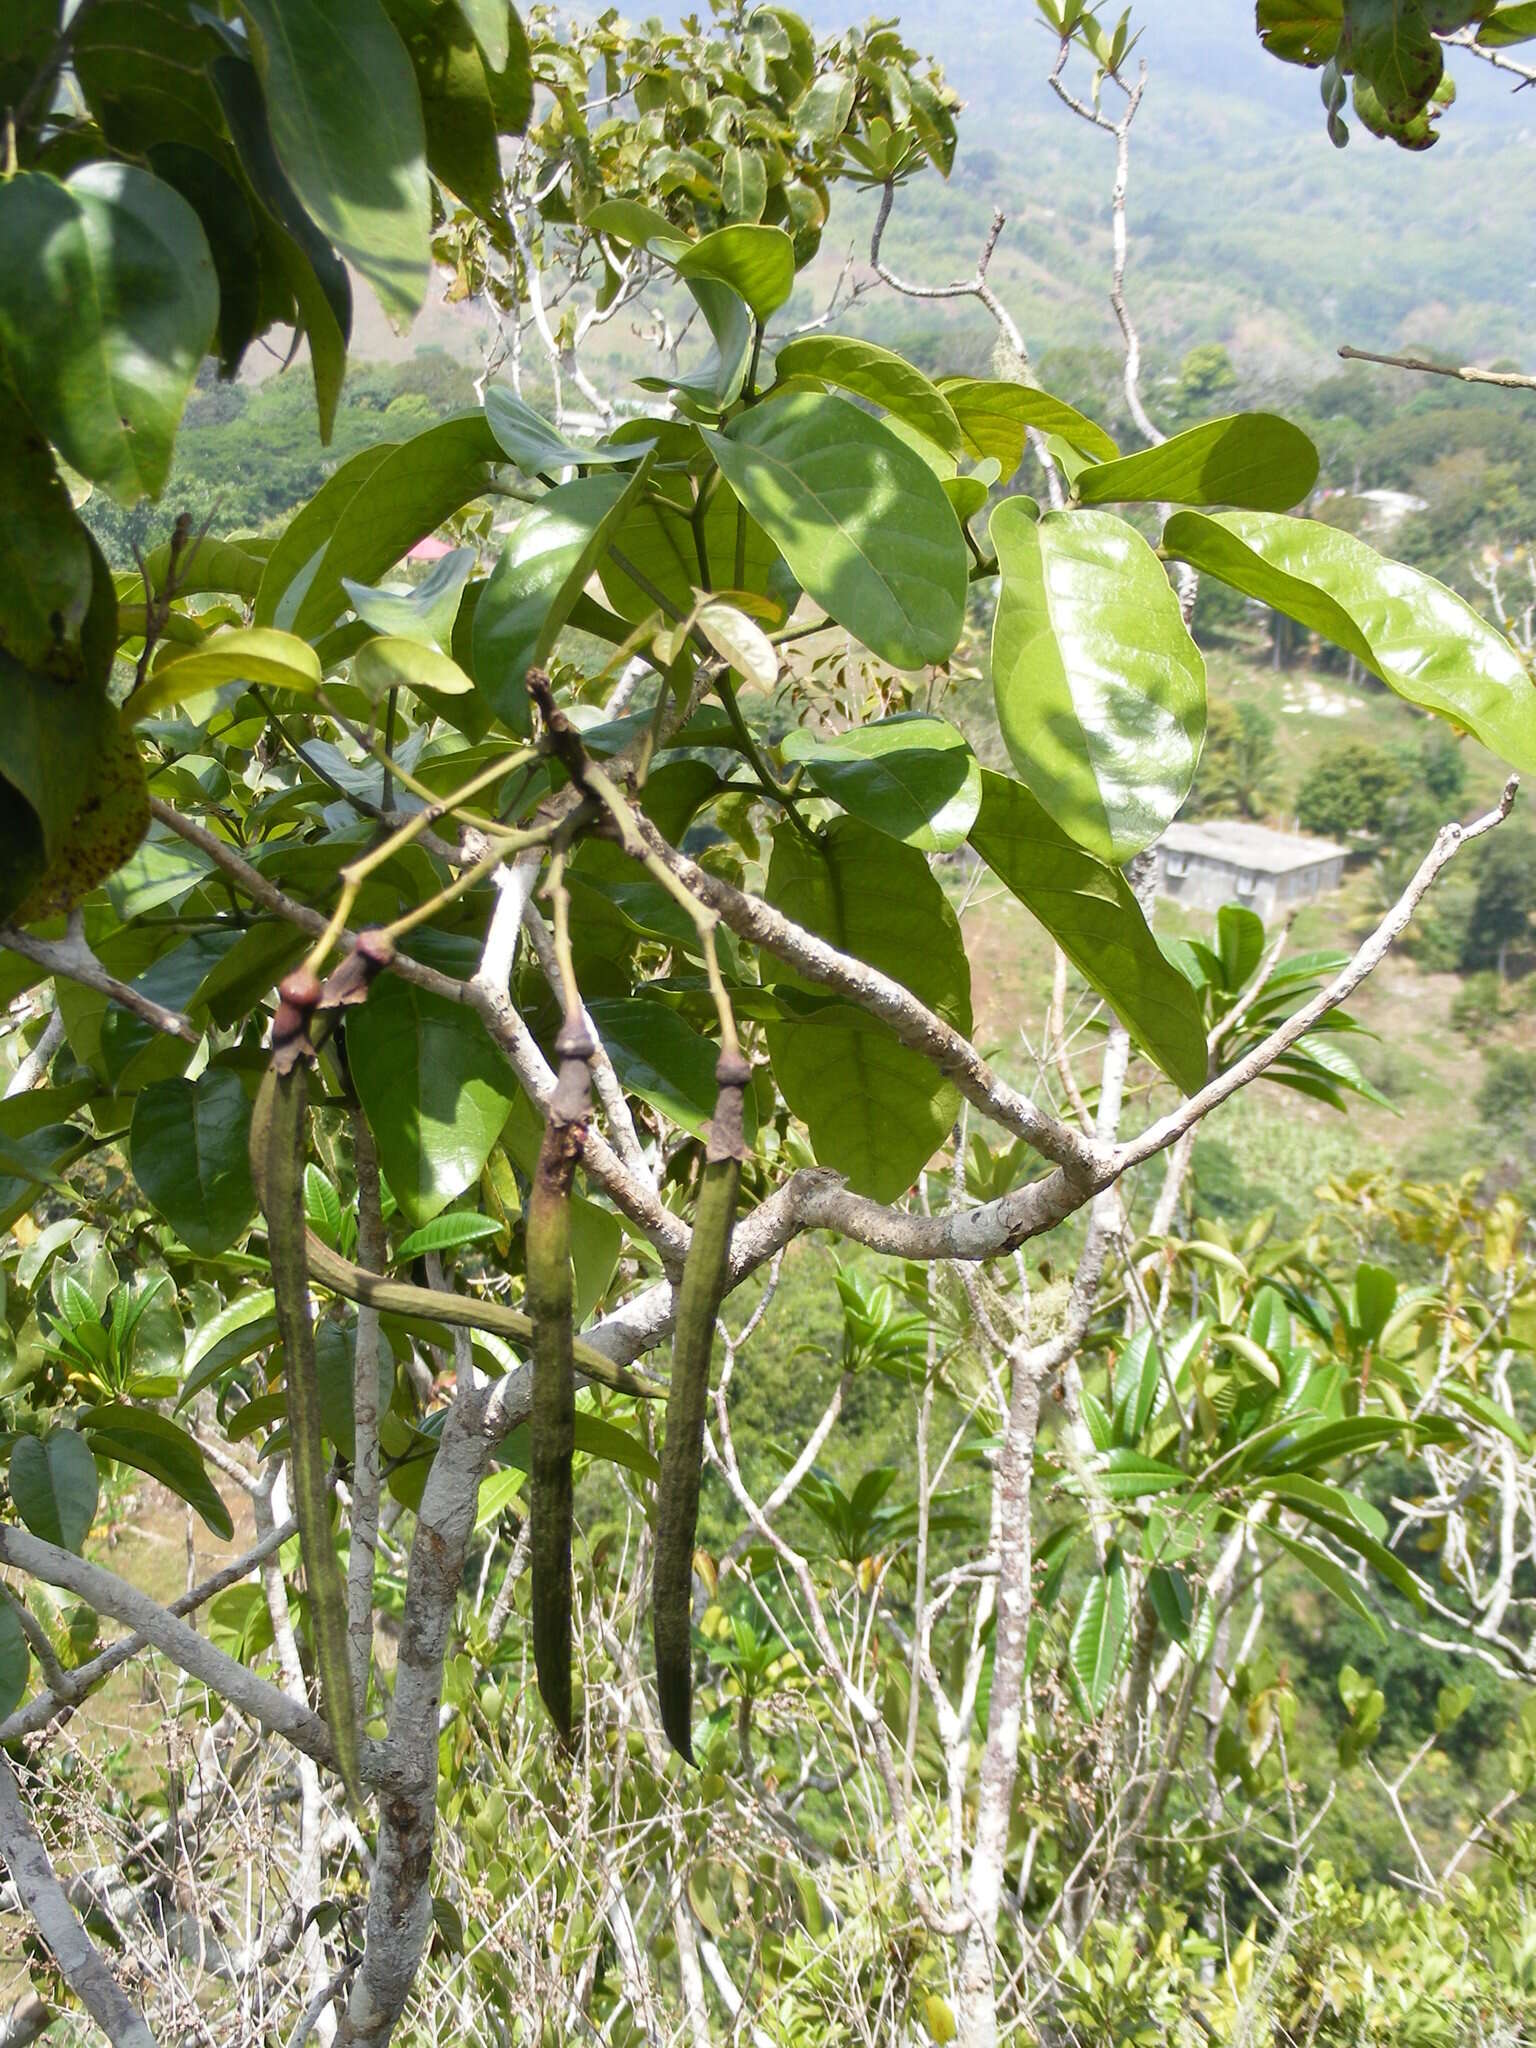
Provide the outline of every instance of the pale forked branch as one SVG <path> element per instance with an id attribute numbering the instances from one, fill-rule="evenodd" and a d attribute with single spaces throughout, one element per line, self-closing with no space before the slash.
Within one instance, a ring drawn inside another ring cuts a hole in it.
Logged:
<path id="1" fill-rule="evenodd" d="M 115 2048 L 156 2048 L 149 2028 L 116 1981 L 68 1899 L 29 1814 L 9 1762 L 0 1757 L 0 1849 L 17 1890 L 67 1982 Z"/>
<path id="2" fill-rule="evenodd" d="M 0 1524 L 0 1563 L 75 1594 L 98 1612 L 108 1614 L 142 1636 L 186 1673 L 273 1734 L 281 1735 L 315 1760 L 334 1768 L 335 1754 L 330 1731 L 323 1719 L 202 1637 L 184 1621 L 110 1571 L 10 1524 Z"/>
<path id="3" fill-rule="evenodd" d="M 1342 359 L 1360 361 L 1422 373 L 1448 377 L 1465 382 L 1491 385 L 1503 388 L 1536 391 L 1536 376 L 1491 370 L 1475 366 L 1455 366 L 1442 364 L 1420 357 L 1380 353 L 1359 349 L 1349 345 L 1341 345 L 1337 352 Z"/>

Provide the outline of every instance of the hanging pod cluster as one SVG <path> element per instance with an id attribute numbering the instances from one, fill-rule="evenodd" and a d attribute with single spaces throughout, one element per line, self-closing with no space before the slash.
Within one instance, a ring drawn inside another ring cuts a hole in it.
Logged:
<path id="1" fill-rule="evenodd" d="M 304 1183 L 308 1138 L 309 1071 L 332 1012 L 365 1000 L 370 981 L 393 959 L 393 943 L 382 933 L 366 933 L 323 985 L 306 966 L 281 983 L 268 1064 L 253 1111 L 250 1142 L 253 1183 L 265 1217 L 276 1318 L 285 1361 L 284 1396 L 290 1443 L 294 1510 L 309 1597 L 322 1709 L 330 1729 L 342 1782 L 355 1808 L 362 1805 L 358 1717 L 348 1656 L 346 1591 L 332 1536 L 313 1323 L 311 1318 Z"/>
<path id="2" fill-rule="evenodd" d="M 692 1646 L 692 1570 L 696 1536 L 710 1367 L 716 1323 L 727 1280 L 730 1248 L 744 1156 L 744 1092 L 752 1070 L 733 1046 L 722 1052 L 717 1065 L 715 1111 L 706 1133 L 706 1151 L 693 1232 L 679 1289 L 656 1519 L 652 1622 L 659 1705 L 663 1728 L 678 1753 L 691 1762 Z"/>

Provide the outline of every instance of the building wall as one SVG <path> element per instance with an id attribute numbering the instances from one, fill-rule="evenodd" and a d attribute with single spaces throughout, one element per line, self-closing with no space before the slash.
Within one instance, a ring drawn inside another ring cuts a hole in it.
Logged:
<path id="1" fill-rule="evenodd" d="M 1174 873 L 1168 848 L 1159 848 L 1159 890 L 1167 899 L 1212 912 L 1231 902 L 1250 908 L 1267 924 L 1278 908 L 1310 900 L 1342 885 L 1345 860 L 1340 856 L 1277 876 L 1242 868 L 1235 863 L 1193 853 L 1172 855 L 1172 862 L 1183 870 Z"/>

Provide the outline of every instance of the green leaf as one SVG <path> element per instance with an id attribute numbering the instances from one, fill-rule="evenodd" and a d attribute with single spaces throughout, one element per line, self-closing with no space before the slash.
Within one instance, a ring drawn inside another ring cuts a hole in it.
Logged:
<path id="1" fill-rule="evenodd" d="M 402 330 L 422 307 L 429 282 L 431 211 L 424 126 L 417 86 L 407 53 L 378 0 L 238 0 L 251 35 L 277 157 L 306 211 L 319 229 L 372 285 L 388 318 Z"/>
<path id="2" fill-rule="evenodd" d="M 907 712 L 835 735 L 820 735 L 803 728 L 789 733 L 780 747 L 785 760 L 805 764 L 808 780 L 819 793 L 887 835 L 925 852 L 949 852 L 965 841 L 981 806 L 981 770 L 962 734 L 942 718 Z"/>
<path id="3" fill-rule="evenodd" d="M 1480 25 L 1477 32 L 1477 42 L 1487 48 L 1501 48 L 1536 39 L 1536 0 L 1515 0 L 1515 4 L 1502 6 Z"/>
<path id="4" fill-rule="evenodd" d="M 263 1287 L 228 1304 L 194 1332 L 181 1363 L 185 1380 L 175 1406 L 179 1409 L 225 1370 L 273 1340 L 276 1333 L 273 1290 Z"/>
<path id="5" fill-rule="evenodd" d="M 260 82 L 254 64 L 233 55 L 219 57 L 208 69 L 241 166 L 263 213 L 259 231 L 266 262 L 293 295 L 299 323 L 308 343 L 322 441 L 329 442 L 342 386 L 353 315 L 351 278 L 344 264 L 305 210 L 277 157 Z"/>
<path id="6" fill-rule="evenodd" d="M 12 1502 L 26 1527 L 43 1541 L 78 1553 L 95 1517 L 98 1497 L 97 1468 L 89 1446 L 72 1428 L 58 1428 L 43 1439 L 30 1435 L 19 1435 L 12 1450 L 8 1476 Z"/>
<path id="7" fill-rule="evenodd" d="M 1113 1007 L 1135 1039 L 1187 1094 L 1195 1093 L 1207 1077 L 1206 1033 L 1200 1000 L 1184 975 L 1166 958 L 1148 926 L 1134 892 L 1118 868 L 1083 850 L 1058 826 L 1022 784 L 983 769 L 981 809 L 968 837 L 978 853 L 1051 935 L 1091 987 Z"/>
<path id="8" fill-rule="evenodd" d="M 497 1236 L 502 1227 L 496 1219 L 463 1211 L 455 1211 L 437 1216 L 420 1228 L 410 1232 L 397 1248 L 393 1256 L 396 1263 L 404 1263 L 432 1252 L 456 1249 Z"/>
<path id="9" fill-rule="evenodd" d="M 0 1720 L 5 1719 L 20 1703 L 25 1693 L 30 1669 L 30 1653 L 26 1637 L 17 1613 L 10 1600 L 0 1596 Z"/>
<path id="10" fill-rule="evenodd" d="M 402 687 L 449 696 L 468 694 L 475 686 L 454 660 L 412 638 L 388 634 L 365 641 L 352 660 L 352 679 L 374 703 L 382 700 L 393 688 Z"/>
<path id="11" fill-rule="evenodd" d="M 1319 464 L 1316 448 L 1301 430 L 1275 414 L 1255 412 L 1219 419 L 1185 431 L 1148 450 L 1082 470 L 1073 483 L 1074 497 L 1087 506 L 1119 501 L 1169 501 L 1187 505 L 1233 504 L 1263 511 L 1284 511 L 1306 499 L 1316 482 Z"/>
<path id="12" fill-rule="evenodd" d="M 1258 1490 L 1308 1515 L 1321 1515 L 1333 1522 L 1353 1523 L 1363 1532 L 1379 1541 L 1387 1535 L 1387 1524 L 1384 1516 L 1369 1502 L 1342 1489 L 1304 1474 L 1294 1474 L 1282 1479 L 1260 1482 Z"/>
<path id="13" fill-rule="evenodd" d="M 509 730 L 526 734 L 532 727 L 525 685 L 528 669 L 547 657 L 605 551 L 621 525 L 627 505 L 643 486 L 646 464 L 631 474 L 582 478 L 558 487 L 529 508 L 514 528 L 476 606 L 472 632 L 472 662 L 475 686 Z"/>
<path id="14" fill-rule="evenodd" d="M 1363 1621 L 1384 1641 L 1386 1632 L 1379 1619 L 1367 1604 L 1344 1568 L 1329 1554 L 1314 1543 L 1289 1536 L 1277 1529 L 1271 1528 L 1267 1531 L 1271 1539 L 1335 1596 L 1339 1602 Z"/>
<path id="15" fill-rule="evenodd" d="M 794 392 L 740 413 L 724 434 L 701 430 L 734 493 L 779 548 L 800 584 L 832 618 L 895 668 L 913 669 L 949 659 L 963 624 L 969 556 L 954 514 L 930 466 L 879 422 L 835 395 Z"/>
<path id="16" fill-rule="evenodd" d="M 1162 1374 L 1161 1354 L 1155 1334 L 1149 1325 L 1144 1325 L 1125 1344 L 1116 1363 L 1114 1386 L 1117 1429 L 1121 1443 L 1134 1444 L 1139 1441 L 1151 1417 Z"/>
<path id="17" fill-rule="evenodd" d="M 1344 0 L 1257 0 L 1257 24 L 1259 36 L 1270 53 L 1284 61 L 1315 67 L 1326 63 L 1336 52 L 1343 23 Z"/>
<path id="18" fill-rule="evenodd" d="M 0 919 L 13 914 L 67 847 L 77 815 L 88 800 L 115 736 L 116 716 L 99 684 L 51 677 L 23 668 L 0 649 L 0 691 L 4 705 L 4 738 L 0 756 Z"/>
<path id="19" fill-rule="evenodd" d="M 665 1004 L 640 996 L 594 1000 L 587 1008 L 623 1086 L 677 1126 L 698 1137 L 714 1112 L 718 1047 Z"/>
<path id="20" fill-rule="evenodd" d="M 1531 1456 L 1532 1444 L 1530 1436 L 1513 1416 L 1488 1397 L 1472 1389 L 1448 1382 L 1440 1388 L 1442 1396 L 1471 1417 L 1505 1436 L 1526 1457 Z"/>
<path id="21" fill-rule="evenodd" d="M 1117 1676 L 1128 1628 L 1129 1600 L 1124 1566 L 1117 1555 L 1106 1569 L 1089 1582 L 1071 1633 L 1068 1650 L 1072 1668 L 1093 1713 L 1101 1712 L 1109 1698 Z"/>
<path id="22" fill-rule="evenodd" d="M 77 1420 L 96 1455 L 131 1465 L 153 1477 L 192 1507 L 215 1534 L 228 1541 L 233 1535 L 233 1523 L 222 1500 L 209 1479 L 197 1442 L 185 1431 L 152 1411 L 117 1403 L 82 1411 Z"/>
<path id="23" fill-rule="evenodd" d="M 199 1256 L 212 1257 L 230 1247 L 250 1221 L 256 1209 L 248 1156 L 251 1104 L 237 1075 L 228 1069 L 209 1069 L 195 1081 L 173 1079 L 154 1082 L 140 1092 L 135 1101 L 129 1139 L 134 1177 L 154 1207 L 170 1221 L 184 1243 Z"/>
<path id="24" fill-rule="evenodd" d="M 1018 500 L 1006 500 L 993 512 L 989 533 L 1002 572 L 992 642 L 994 691 L 1002 733 L 1019 777 L 1056 822 L 1075 842 L 1106 861 L 1122 862 L 1155 840 L 1181 807 L 1192 781 L 1205 726 L 1205 665 L 1183 622 L 1179 603 L 1155 554 L 1134 528 L 1114 515 L 1096 511 L 1043 514 L 1037 521 Z"/>
<path id="25" fill-rule="evenodd" d="M 45 439 L 8 390 L 0 386 L 0 644 L 18 664 L 65 679 L 83 674 L 85 665 L 80 640 L 92 599 L 95 573 L 89 536 L 75 511 Z"/>
<path id="26" fill-rule="evenodd" d="M 459 7 L 436 0 L 384 0 L 387 11 L 402 40 L 415 75 L 425 133 L 427 162 L 432 176 L 482 218 L 496 215 L 502 184 L 497 115 L 480 49 Z"/>
<path id="27" fill-rule="evenodd" d="M 378 1145 L 382 1169 L 407 1221 L 425 1224 L 477 1180 L 518 1093 L 512 1073 L 472 1011 L 390 976 L 383 976 L 348 1022 L 348 1051 L 355 1085 Z"/>
<path id="28" fill-rule="evenodd" d="M 1163 540 L 1169 553 L 1293 618 L 1351 653 L 1403 698 L 1461 724 L 1493 751 L 1526 773 L 1536 767 L 1536 691 L 1517 651 L 1454 592 L 1418 571 L 1384 558 L 1354 536 L 1314 521 L 1240 512 L 1214 518 L 1183 512 L 1169 521 Z"/>
<path id="29" fill-rule="evenodd" d="M 1046 435 L 1056 435 L 1090 461 L 1114 461 L 1119 451 L 1106 431 L 1069 404 L 1033 387 L 1007 381 L 960 378 L 941 378 L 938 387 L 959 421 L 965 451 L 977 459 L 996 458 L 1004 478 L 1011 478 L 1021 462 L 1028 429 L 1033 428 Z"/>
<path id="30" fill-rule="evenodd" d="M 174 436 L 200 361 L 213 340 L 219 316 L 214 264 L 197 214 L 169 185 L 134 166 L 102 160 L 82 166 L 63 184 L 40 172 L 18 172 L 0 184 L 0 356 L 30 417 L 75 468 L 125 503 L 161 493 L 169 471 Z"/>
<path id="31" fill-rule="evenodd" d="M 493 481 L 500 451 L 482 413 L 476 411 L 435 424 L 402 443 L 368 449 L 344 463 L 290 523 L 270 555 L 255 605 L 255 624 L 281 626 L 307 638 L 315 638 L 338 619 L 348 602 L 342 579 L 371 584 L 446 519 L 482 494 Z"/>
<path id="32" fill-rule="evenodd" d="M 698 606 L 694 623 L 713 649 L 745 680 L 766 691 L 771 691 L 777 683 L 779 668 L 778 656 L 763 629 L 751 618 L 737 607 L 719 600 L 711 600 Z"/>
<path id="33" fill-rule="evenodd" d="M 453 634 L 463 598 L 465 585 L 476 565 L 476 549 L 465 547 L 452 549 L 436 563 L 420 582 L 408 589 L 378 588 L 343 577 L 342 582 L 347 600 L 358 617 L 381 636 L 405 638 L 444 654 L 452 653 Z"/>
<path id="34" fill-rule="evenodd" d="M 883 408 L 949 455 L 958 458 L 966 452 L 961 425 L 948 399 L 927 377 L 894 352 L 870 342 L 843 336 L 809 335 L 793 339 L 778 352 L 774 371 L 779 382 L 806 375 L 836 386 Z"/>
<path id="35" fill-rule="evenodd" d="M 612 553 L 599 564 L 599 578 L 608 601 L 625 620 L 637 622 L 653 617 L 658 608 L 655 598 L 619 565 L 619 556 L 665 598 L 681 617 L 693 610 L 695 589 L 715 584 L 736 585 L 735 554 L 739 508 L 729 492 L 720 489 L 711 496 L 703 522 L 703 542 L 708 573 L 700 559 L 698 539 L 689 516 L 691 497 L 684 481 L 664 476 L 653 479 L 653 489 L 627 506 L 622 522 L 612 539 Z M 783 572 L 778 551 L 754 518 L 746 518 L 742 581 L 747 591 L 764 594 Z"/>
<path id="36" fill-rule="evenodd" d="M 1188 1485 L 1188 1475 L 1180 1468 L 1121 1444 L 1110 1449 L 1095 1480 L 1096 1487 L 1111 1499 L 1125 1499 L 1166 1492 Z"/>
<path id="37" fill-rule="evenodd" d="M 675 392 L 703 410 L 719 413 L 735 402 L 745 381 L 755 332 L 752 313 L 739 293 L 715 279 L 701 275 L 684 281 L 701 311 L 715 346 L 700 368 L 687 376 L 641 376 L 634 380 L 642 390 Z M 653 243 L 659 254 L 676 255 L 677 244 L 669 251 Z"/>
<path id="38" fill-rule="evenodd" d="M 575 1418 L 574 1448 L 580 1453 L 596 1460 L 625 1466 L 653 1484 L 659 1478 L 659 1465 L 654 1456 L 635 1434 L 585 1409 L 578 1409 Z M 523 1473 L 530 1469 L 531 1448 L 529 1431 L 526 1424 L 508 1433 L 499 1453 L 508 1465 Z"/>
<path id="39" fill-rule="evenodd" d="M 846 1174 L 854 1189 L 888 1201 L 906 1190 L 946 1136 L 957 1106 L 955 1091 L 921 1055 L 900 1044 L 879 1020 L 847 1004 L 826 1002 L 789 1022 L 771 1024 L 766 1035 L 775 1079 L 789 1108 L 807 1124 L 818 1159 Z M 901 981 L 948 1022 L 963 1031 L 970 1029 L 969 969 L 955 916 L 922 855 L 846 815 L 833 821 L 817 844 L 809 844 L 787 825 L 776 832 L 766 891 L 767 900 L 841 949 Z M 781 984 L 795 979 L 781 970 Z"/>
<path id="40" fill-rule="evenodd" d="M 793 291 L 795 274 L 794 247 L 791 237 L 781 228 L 737 221 L 705 235 L 673 260 L 677 274 L 685 279 L 711 279 L 732 289 L 761 321 L 783 306 Z"/>
<path id="41" fill-rule="evenodd" d="M 637 461 L 653 443 L 647 440 L 578 445 L 545 420 L 508 387 L 497 385 L 486 391 L 485 415 L 500 448 L 525 476 L 556 471 L 578 464 L 586 468 L 626 465 Z"/>
<path id="42" fill-rule="evenodd" d="M 175 648 L 174 657 L 157 663 L 143 685 L 132 693 L 124 708 L 124 717 L 136 722 L 231 682 L 312 695 L 321 683 L 321 663 L 313 648 L 296 634 L 258 627 L 214 632 L 197 648 L 186 651 Z"/>

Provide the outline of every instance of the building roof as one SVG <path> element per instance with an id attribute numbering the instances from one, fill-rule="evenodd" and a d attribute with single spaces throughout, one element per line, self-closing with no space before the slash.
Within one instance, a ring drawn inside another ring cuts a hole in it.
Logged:
<path id="1" fill-rule="evenodd" d="M 1337 842 L 1305 835 L 1280 832 L 1241 819 L 1213 819 L 1200 822 L 1176 821 L 1167 828 L 1159 844 L 1170 851 L 1229 864 L 1253 872 L 1272 875 L 1286 873 L 1345 857 L 1351 849 Z"/>

